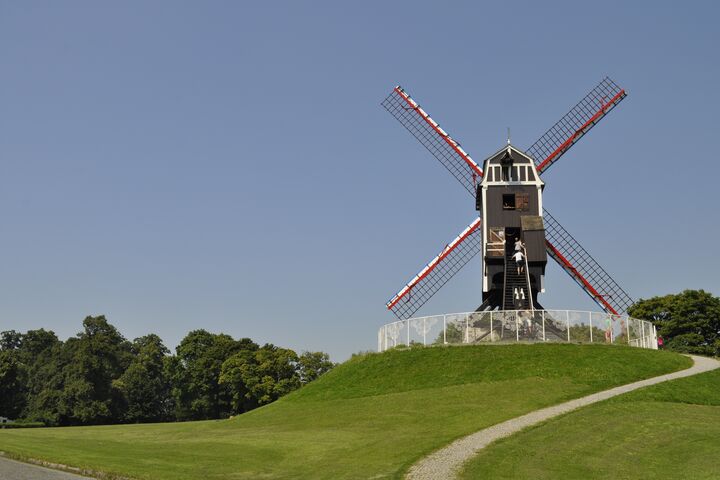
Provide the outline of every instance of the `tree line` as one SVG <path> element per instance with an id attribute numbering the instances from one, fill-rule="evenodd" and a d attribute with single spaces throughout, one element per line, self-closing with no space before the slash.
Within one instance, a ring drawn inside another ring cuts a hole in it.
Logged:
<path id="1" fill-rule="evenodd" d="M 83 331 L 63 342 L 53 332 L 41 329 L 20 333 L 13 330 L 0 332 L 0 416 L 57 426 L 218 419 L 245 412 L 269 403 L 317 378 L 334 366 L 325 352 L 297 352 L 270 344 L 260 346 L 248 338 L 237 339 L 225 334 L 215 334 L 202 330 L 191 331 L 182 339 L 173 356 L 157 334 L 150 334 L 128 342 L 104 316 L 87 316 L 83 322 Z"/>
<path id="2" fill-rule="evenodd" d="M 702 290 L 685 290 L 679 293 L 653 297 L 648 299 L 641 299 L 628 309 L 628 314 L 634 317 L 649 320 L 656 326 L 657 332 L 664 340 L 664 347 L 679 352 L 713 356 L 720 356 L 720 298 Z"/>

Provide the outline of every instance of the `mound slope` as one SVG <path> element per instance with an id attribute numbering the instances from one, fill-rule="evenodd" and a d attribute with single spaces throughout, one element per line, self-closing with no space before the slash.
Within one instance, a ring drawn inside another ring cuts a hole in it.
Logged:
<path id="1" fill-rule="evenodd" d="M 670 353 L 621 347 L 559 344 L 484 346 L 399 350 L 353 358 L 317 381 L 275 403 L 229 420 L 167 424 L 128 425 L 0 431 L 0 449 L 14 456 L 35 458 L 142 479 L 298 478 L 399 478 L 414 461 L 459 437 L 524 413 L 611 387 L 689 367 L 690 359 Z"/>
<path id="2" fill-rule="evenodd" d="M 720 453 L 720 368 L 709 372 L 648 387 L 581 409 L 499 441 L 480 452 L 465 468 L 461 478 L 530 479 L 579 478 L 590 479 L 682 479 L 718 479 L 718 460 Z"/>

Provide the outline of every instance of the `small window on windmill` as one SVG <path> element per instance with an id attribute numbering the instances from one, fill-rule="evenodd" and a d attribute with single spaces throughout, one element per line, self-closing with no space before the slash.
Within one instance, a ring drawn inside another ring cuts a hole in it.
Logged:
<path id="1" fill-rule="evenodd" d="M 511 168 L 511 180 L 513 181 L 517 181 L 519 180 L 519 176 L 518 173 L 519 167 L 517 166 L 515 166 Z"/>
<path id="2" fill-rule="evenodd" d="M 502 166 L 502 181 L 506 181 L 504 182 L 510 181 L 510 166 Z"/>
<path id="3" fill-rule="evenodd" d="M 503 209 L 506 210 L 515 210 L 516 208 L 516 199 L 515 194 L 503 194 L 503 199 L 502 197 L 503 205 Z"/>
<path id="4" fill-rule="evenodd" d="M 515 206 L 517 210 L 521 210 L 525 211 L 528 210 L 528 205 L 529 195 L 526 193 L 522 193 L 520 194 L 516 194 L 515 197 Z"/>

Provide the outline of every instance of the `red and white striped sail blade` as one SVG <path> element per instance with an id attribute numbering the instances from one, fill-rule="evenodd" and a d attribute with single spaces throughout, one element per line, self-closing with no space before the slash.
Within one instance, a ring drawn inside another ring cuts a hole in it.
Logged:
<path id="1" fill-rule="evenodd" d="M 381 104 L 391 114 L 431 153 L 435 156 L 448 171 L 469 191 L 471 195 L 475 196 L 475 186 L 482 176 L 482 170 L 474 160 L 463 149 L 460 144 L 444 131 L 401 87 L 397 86 Z"/>
<path id="2" fill-rule="evenodd" d="M 544 217 L 546 244 L 548 253 L 602 309 L 611 314 L 622 314 L 634 303 L 632 299 L 620 286 L 576 240 L 570 233 L 557 222 L 554 217 L 544 210 Z"/>
<path id="3" fill-rule="evenodd" d="M 459 271 L 477 254 L 481 251 L 481 219 L 477 218 L 450 243 L 432 260 L 386 304 L 387 308 L 393 312 L 399 319 L 409 318 L 426 302 L 452 277 Z"/>
<path id="4" fill-rule="evenodd" d="M 553 164 L 595 125 L 626 97 L 626 92 L 613 82 L 610 78 L 606 77 L 566 114 L 531 146 L 525 151 L 535 159 L 538 172 L 542 173 Z"/>

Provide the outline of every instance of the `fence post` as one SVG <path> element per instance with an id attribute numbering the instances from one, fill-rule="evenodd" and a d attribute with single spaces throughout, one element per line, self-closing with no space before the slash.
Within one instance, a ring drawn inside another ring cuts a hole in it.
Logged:
<path id="1" fill-rule="evenodd" d="M 466 313 L 466 320 L 465 339 L 465 343 L 469 343 L 469 323 L 468 316 Z"/>
<path id="2" fill-rule="evenodd" d="M 593 338 L 592 319 L 592 313 L 590 312 L 588 312 L 589 318 L 590 337 L 590 343 L 593 343 Z"/>
<path id="3" fill-rule="evenodd" d="M 493 314 L 491 309 L 490 314 L 490 331 L 489 335 L 490 337 L 490 342 L 493 342 Z"/>
<path id="4" fill-rule="evenodd" d="M 630 344 L 630 333 L 629 329 L 630 319 L 632 317 L 626 316 L 626 324 L 627 342 L 629 346 Z"/>
<path id="5" fill-rule="evenodd" d="M 570 331 L 569 316 L 569 312 L 570 311 L 566 310 L 566 316 L 567 334 L 567 341 L 570 342 Z"/>
<path id="6" fill-rule="evenodd" d="M 446 333 L 446 315 L 443 315 L 443 344 L 447 344 Z"/>
<path id="7" fill-rule="evenodd" d="M 408 319 L 406 320 L 407 324 L 407 331 L 406 344 L 409 348 L 410 344 L 410 325 L 411 319 Z"/>
<path id="8" fill-rule="evenodd" d="M 646 348 L 645 345 L 645 332 L 644 321 L 641 321 L 641 346 L 642 348 Z"/>
<path id="9" fill-rule="evenodd" d="M 426 346 L 426 317 L 423 317 L 423 345 Z"/>
<path id="10" fill-rule="evenodd" d="M 542 313 L 542 328 L 543 338 L 543 342 L 546 342 L 545 329 L 545 310 L 543 310 Z"/>
<path id="11" fill-rule="evenodd" d="M 657 350 L 658 349 L 657 334 L 657 330 L 655 325 L 653 323 L 653 349 Z"/>
<path id="12" fill-rule="evenodd" d="M 517 311 L 515 311 L 514 314 L 515 318 L 516 334 L 516 342 L 519 342 L 519 333 L 518 316 Z"/>

